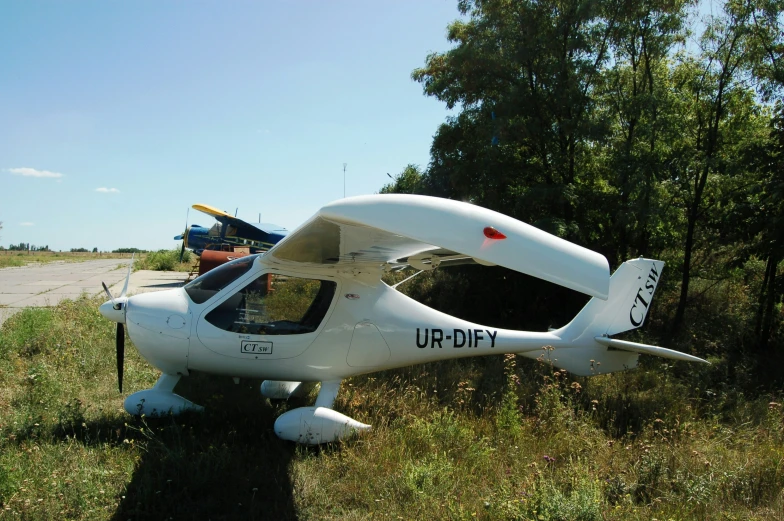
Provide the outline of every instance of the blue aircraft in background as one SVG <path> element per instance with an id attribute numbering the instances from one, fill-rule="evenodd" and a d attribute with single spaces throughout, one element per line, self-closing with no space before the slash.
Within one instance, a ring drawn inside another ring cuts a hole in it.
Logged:
<path id="1" fill-rule="evenodd" d="M 288 234 L 288 230 L 281 226 L 269 223 L 248 223 L 212 206 L 200 204 L 194 204 L 193 208 L 214 217 L 218 222 L 208 228 L 196 224 L 186 227 L 185 233 L 173 237 L 177 240 L 182 240 L 181 259 L 186 248 L 190 249 L 200 256 L 204 250 L 222 250 L 225 246 L 232 247 L 250 247 L 250 254 L 263 252 L 268 250 Z"/>

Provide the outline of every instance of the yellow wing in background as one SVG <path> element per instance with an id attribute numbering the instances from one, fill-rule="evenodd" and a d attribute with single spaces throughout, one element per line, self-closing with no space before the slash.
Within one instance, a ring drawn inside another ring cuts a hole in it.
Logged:
<path id="1" fill-rule="evenodd" d="M 235 219 L 235 217 L 227 213 L 212 206 L 203 204 L 195 204 L 191 207 L 201 212 L 205 213 L 214 217 L 224 217 L 232 219 Z"/>

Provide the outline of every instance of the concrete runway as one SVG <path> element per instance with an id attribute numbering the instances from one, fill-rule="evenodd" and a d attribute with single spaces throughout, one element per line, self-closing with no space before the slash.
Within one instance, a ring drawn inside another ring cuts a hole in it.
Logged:
<path id="1" fill-rule="evenodd" d="M 8 317 L 27 307 L 44 307 L 55 306 L 63 299 L 76 299 L 85 294 L 92 296 L 103 292 L 101 281 L 105 282 L 114 296 L 119 296 L 126 277 L 130 259 L 103 259 L 80 262 L 57 262 L 0 269 L 0 327 Z M 166 272 L 141 270 L 131 274 L 128 290 L 128 295 L 171 288 L 181 286 L 188 274 L 181 272 Z"/>

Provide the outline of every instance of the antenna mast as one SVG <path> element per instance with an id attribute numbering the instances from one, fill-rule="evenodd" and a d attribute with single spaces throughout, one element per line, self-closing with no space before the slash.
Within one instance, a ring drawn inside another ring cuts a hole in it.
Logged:
<path id="1" fill-rule="evenodd" d="M 344 184 L 343 196 L 345 199 L 346 195 L 346 171 L 347 163 L 344 162 L 343 165 L 343 178 Z"/>

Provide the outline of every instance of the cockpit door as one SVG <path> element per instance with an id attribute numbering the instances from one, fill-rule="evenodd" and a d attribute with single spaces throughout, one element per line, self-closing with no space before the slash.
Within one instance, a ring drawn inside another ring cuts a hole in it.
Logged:
<path id="1" fill-rule="evenodd" d="M 284 275 L 277 272 L 266 271 L 246 284 L 219 296 L 205 308 L 199 317 L 196 328 L 198 338 L 207 349 L 223 355 L 252 361 L 290 358 L 302 354 L 314 341 L 333 308 L 338 285 L 336 280 L 328 278 L 319 279 Z"/>

